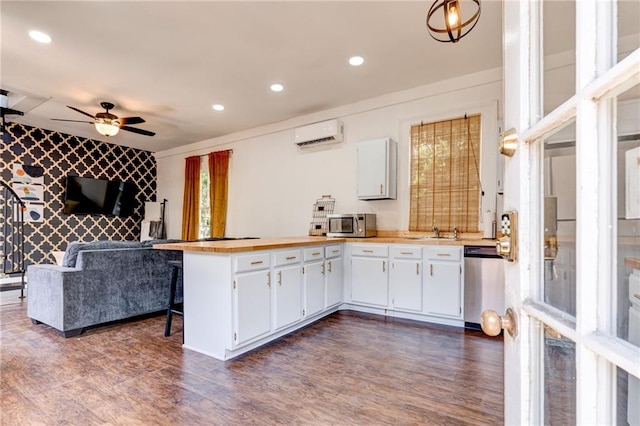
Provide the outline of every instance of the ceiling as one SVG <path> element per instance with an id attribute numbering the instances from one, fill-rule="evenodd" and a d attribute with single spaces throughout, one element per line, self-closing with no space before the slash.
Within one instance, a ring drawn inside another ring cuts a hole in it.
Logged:
<path id="1" fill-rule="evenodd" d="M 88 1 L 1 1 L 1 88 L 10 91 L 9 103 L 26 112 L 23 117 L 12 116 L 8 119 L 37 127 L 153 151 L 159 151 L 308 114 L 453 77 L 501 66 L 501 4 L 496 1 L 483 1 L 480 20 L 473 32 L 456 44 L 435 42 L 426 32 L 425 19 L 429 1 L 388 1 L 384 2 L 338 1 L 297 2 L 285 1 L 255 2 L 233 1 L 166 2 Z M 50 119 L 92 120 L 66 107 L 66 104 L 96 115 L 103 100 L 117 105 L 111 112 L 119 116 L 142 116 L 147 122 L 133 126 L 157 133 L 153 138 L 124 131 L 107 139 L 88 124 L 54 121 Z M 47 45 L 34 42 L 27 33 L 33 28 L 50 34 L 54 41 Z M 352 68 L 346 61 L 355 54 L 365 57 L 364 65 Z M 276 81 L 286 86 L 283 92 L 273 94 L 268 87 Z M 224 104 L 225 110 L 218 113 L 211 108 L 214 103 Z"/>
<path id="2" fill-rule="evenodd" d="M 427 33 L 424 20 L 431 1 L 144 1 L 4 1 L 0 2 L 1 27 L 0 88 L 10 91 L 9 106 L 26 112 L 23 117 L 9 116 L 10 120 L 42 128 L 152 151 L 160 151 L 321 111 L 389 93 L 502 66 L 501 1 L 483 0 L 480 20 L 471 33 L 457 44 L 435 42 Z M 69 105 L 95 115 L 104 100 L 117 105 L 111 112 L 121 117 L 142 116 L 147 122 L 133 126 L 157 133 L 154 138 L 124 131 L 110 138 L 99 135 L 91 124 L 54 121 L 50 119 L 92 120 L 65 106 Z M 553 24 L 567 14 L 545 14 L 545 27 L 571 31 L 567 23 Z M 50 34 L 54 41 L 46 45 L 33 41 L 28 34 L 33 28 Z M 346 61 L 355 54 L 365 57 L 364 65 L 352 68 Z M 552 47 L 557 50 L 572 48 L 564 35 Z M 277 81 L 286 87 L 281 93 L 270 92 L 269 86 Z M 225 111 L 213 111 L 212 104 L 224 104 Z"/>

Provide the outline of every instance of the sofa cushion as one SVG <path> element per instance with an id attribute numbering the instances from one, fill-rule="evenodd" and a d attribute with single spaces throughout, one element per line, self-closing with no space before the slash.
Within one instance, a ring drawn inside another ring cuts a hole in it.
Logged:
<path id="1" fill-rule="evenodd" d="M 103 241 L 85 242 L 80 242 L 76 241 L 72 242 L 68 245 L 63 259 L 62 266 L 71 267 L 75 267 L 79 251 L 88 250 L 103 250 L 112 249 L 135 248 L 141 248 L 142 246 L 140 242 L 136 241 L 115 241 L 101 240 Z"/>

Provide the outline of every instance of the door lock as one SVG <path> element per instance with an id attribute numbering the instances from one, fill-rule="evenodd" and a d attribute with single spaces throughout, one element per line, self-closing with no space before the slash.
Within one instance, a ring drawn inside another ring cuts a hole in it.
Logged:
<path id="1" fill-rule="evenodd" d="M 517 212 L 509 211 L 501 215 L 501 234 L 496 244 L 497 253 L 508 261 L 513 262 L 517 261 L 518 242 L 517 237 L 518 226 L 517 223 Z"/>

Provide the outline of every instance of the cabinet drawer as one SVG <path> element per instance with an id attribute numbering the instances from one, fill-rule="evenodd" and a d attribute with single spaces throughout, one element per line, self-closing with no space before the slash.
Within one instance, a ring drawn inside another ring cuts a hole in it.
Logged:
<path id="1" fill-rule="evenodd" d="M 274 266 L 278 266 L 291 264 L 301 262 L 301 254 L 300 250 L 287 250 L 289 251 L 277 252 L 274 254 L 275 260 Z"/>
<path id="2" fill-rule="evenodd" d="M 324 259 L 324 247 L 322 246 L 318 246 L 316 247 L 308 248 L 304 249 L 304 261 L 320 260 Z"/>
<path id="3" fill-rule="evenodd" d="M 342 253 L 342 246 L 340 245 L 332 245 L 330 246 L 326 246 L 325 249 L 325 258 L 330 259 L 328 258 L 333 258 L 340 257 Z"/>
<path id="4" fill-rule="evenodd" d="M 422 247 L 416 246 L 390 246 L 390 253 L 391 257 L 395 258 L 416 259 L 422 259 Z"/>
<path id="5" fill-rule="evenodd" d="M 235 272 L 239 272 L 256 270 L 265 269 L 270 267 L 270 257 L 269 253 L 260 253 L 262 254 L 245 255 L 237 257 L 235 263 Z"/>
<path id="6" fill-rule="evenodd" d="M 388 246 L 383 246 L 377 245 L 368 244 L 364 245 L 352 245 L 352 255 L 355 256 L 386 257 L 388 257 Z"/>
<path id="7" fill-rule="evenodd" d="M 426 258 L 430 260 L 455 261 L 460 261 L 462 257 L 462 249 L 459 247 L 430 246 L 426 248 Z"/>

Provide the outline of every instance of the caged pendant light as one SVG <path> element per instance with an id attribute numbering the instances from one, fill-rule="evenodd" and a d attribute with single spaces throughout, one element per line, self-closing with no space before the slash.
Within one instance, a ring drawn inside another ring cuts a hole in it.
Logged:
<path id="1" fill-rule="evenodd" d="M 456 43 L 473 29 L 479 20 L 481 9 L 480 0 L 470 0 L 466 1 L 460 0 L 436 0 L 429 9 L 426 20 L 426 25 L 432 38 L 440 42 L 449 42 Z M 438 22 L 441 15 L 443 18 L 443 23 Z M 470 16 L 469 10 L 475 10 Z"/>

